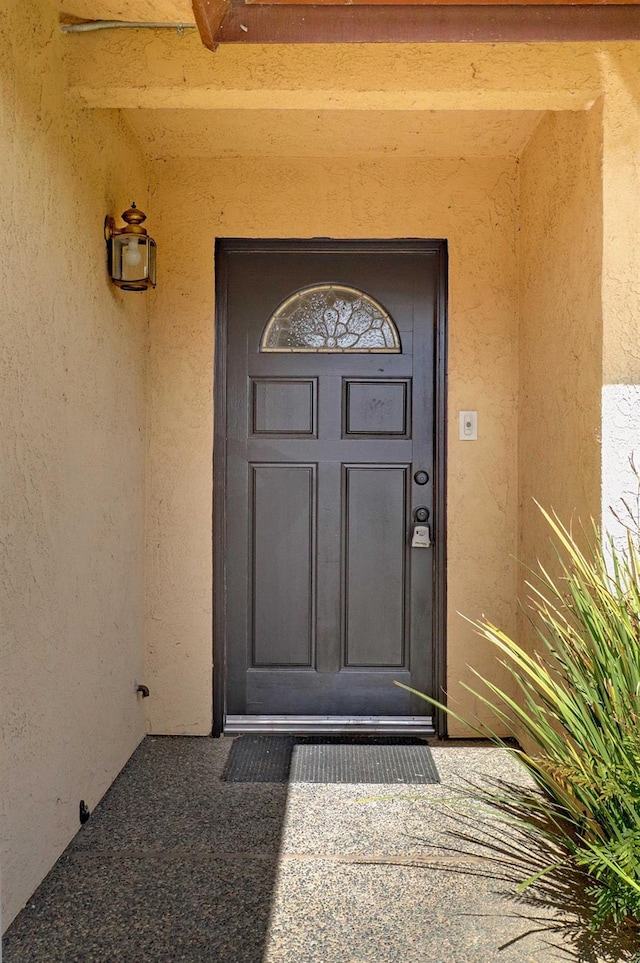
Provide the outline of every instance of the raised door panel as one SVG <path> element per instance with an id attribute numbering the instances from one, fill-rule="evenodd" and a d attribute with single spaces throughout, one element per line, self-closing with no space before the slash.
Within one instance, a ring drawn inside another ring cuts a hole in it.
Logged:
<path id="1" fill-rule="evenodd" d="M 406 663 L 406 539 L 407 495 L 409 466 L 344 466 L 344 663 L 346 667 L 404 667 Z"/>
<path id="2" fill-rule="evenodd" d="M 252 400 L 252 431 L 253 435 L 316 436 L 317 379 L 253 378 L 251 382 Z"/>
<path id="3" fill-rule="evenodd" d="M 370 380 L 344 379 L 344 437 L 380 437 L 409 438 L 411 434 L 411 379 L 384 380 L 380 379 Z"/>
<path id="4" fill-rule="evenodd" d="M 315 509 L 316 471 L 314 465 L 255 465 L 251 467 L 252 535 L 251 558 L 252 648 L 251 667 L 284 666 L 311 666 L 313 662 L 315 627 Z"/>

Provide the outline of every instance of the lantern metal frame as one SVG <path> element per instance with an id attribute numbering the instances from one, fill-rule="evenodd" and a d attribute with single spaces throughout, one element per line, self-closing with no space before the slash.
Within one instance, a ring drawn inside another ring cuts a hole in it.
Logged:
<path id="1" fill-rule="evenodd" d="M 108 215 L 104 223 L 104 234 L 107 247 L 107 263 L 109 276 L 113 284 L 125 291 L 143 291 L 156 287 L 156 242 L 142 225 L 147 216 L 133 203 L 121 216 L 126 225 L 122 228 L 117 228 L 114 218 Z M 135 240 L 138 246 L 143 245 L 145 249 L 143 260 L 146 269 L 140 278 L 132 278 L 124 277 L 122 268 L 118 263 L 121 257 L 125 258 L 122 249 L 128 237 L 130 242 Z"/>

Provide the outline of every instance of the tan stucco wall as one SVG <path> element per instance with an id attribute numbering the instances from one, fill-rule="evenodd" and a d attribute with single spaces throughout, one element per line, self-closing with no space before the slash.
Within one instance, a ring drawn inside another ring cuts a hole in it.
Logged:
<path id="1" fill-rule="evenodd" d="M 566 525 L 573 521 L 576 534 L 581 538 L 580 521 L 589 529 L 591 519 L 600 522 L 600 401 L 602 378 L 602 115 L 600 102 L 587 112 L 550 113 L 539 125 L 521 158 L 521 233 L 520 262 L 521 313 L 520 334 L 520 389 L 518 435 L 519 524 L 520 592 L 524 601 L 530 592 L 524 586 L 528 568 L 535 568 L 538 559 L 553 572 L 556 553 L 550 544 L 550 530 L 533 501 L 555 511 Z M 520 639 L 530 637 L 527 610 L 519 611 Z"/>
<path id="2" fill-rule="evenodd" d="M 607 531 L 624 544 L 626 536 L 623 526 L 617 522 L 611 510 L 612 505 L 623 516 L 622 499 L 631 505 L 637 505 L 639 484 L 637 474 L 631 466 L 631 459 L 640 467 L 640 227 L 640 76 L 637 48 L 613 52 L 604 51 L 600 57 L 606 84 L 603 115 L 603 288 L 602 487 L 602 519 Z"/>
<path id="3" fill-rule="evenodd" d="M 639 45 L 631 45 L 623 49 L 604 50 L 600 57 L 605 93 L 603 104 L 603 207 L 604 229 L 603 268 L 603 384 L 640 384 L 640 285 L 638 281 L 638 268 L 640 264 L 640 94 Z"/>
<path id="4" fill-rule="evenodd" d="M 3 446 L 0 579 L 2 624 L 0 642 L 1 801 L 0 869 L 2 874 L 3 926 L 8 924 L 78 828 L 79 799 L 94 807 L 143 734 L 143 714 L 133 683 L 142 678 L 143 589 L 144 381 L 147 301 L 141 295 L 119 295 L 105 277 L 104 216 L 121 212 L 134 196 L 142 208 L 148 202 L 148 178 L 139 148 L 130 142 L 127 125 L 115 112 L 89 113 L 72 108 L 63 96 L 59 37 L 53 11 L 43 1 L 5 4 L 0 12 L 0 196 L 2 350 L 0 400 Z"/>
<path id="5" fill-rule="evenodd" d="M 454 696 L 459 678 L 469 678 L 467 662 L 488 670 L 484 647 L 456 612 L 478 617 L 482 610 L 512 631 L 515 623 L 516 471 L 517 389 L 517 164 L 511 159 L 418 161 L 407 158 L 374 162 L 285 158 L 260 160 L 181 160 L 159 165 L 158 188 L 152 201 L 163 264 L 173 264 L 171 280 L 160 278 L 151 330 L 147 522 L 149 539 L 147 641 L 151 731 L 169 733 L 209 733 L 211 726 L 211 510 L 213 303 L 213 245 L 215 236 L 443 237 L 449 239 L 450 287 L 449 403 L 451 416 L 449 457 L 449 676 Z M 461 407 L 479 410 L 479 441 L 457 441 L 457 412 Z"/>
<path id="6" fill-rule="evenodd" d="M 211 247 L 214 234 L 442 235 L 452 240 L 452 251 L 479 257 L 475 264 L 452 261 L 452 311 L 450 472 L 449 665 L 452 692 L 479 645 L 454 612 L 494 615 L 510 631 L 516 574 L 508 553 L 534 558 L 542 530 L 531 506 L 532 494 L 566 513 L 598 514 L 601 482 L 596 466 L 599 427 L 617 451 L 631 449 L 638 387 L 635 373 L 639 294 L 636 280 L 639 177 L 637 44 L 559 44 L 220 46 L 214 57 L 202 49 L 196 36 L 118 34 L 114 39 L 96 34 L 81 45 L 68 41 L 65 58 L 70 96 L 86 106 L 125 108 L 151 157 L 160 160 L 158 197 L 169 252 L 176 250 L 181 276 L 170 293 L 160 293 L 154 324 L 150 388 L 148 624 L 149 667 L 159 687 L 151 724 L 163 731 L 207 732 L 210 722 L 210 480 L 212 304 Z M 457 149 L 473 111 L 497 115 L 483 129 L 493 147 L 504 133 L 501 119 L 513 117 L 512 130 L 531 121 L 522 112 L 556 111 L 533 141 L 506 204 L 495 193 L 487 206 L 474 181 L 479 170 L 504 163 L 390 158 L 392 152 L 436 155 L 438 136 L 443 158 L 490 150 L 485 136 Z M 591 388 L 602 356 L 595 286 L 603 276 L 605 370 L 621 389 L 609 406 L 611 427 L 600 418 Z M 460 444 L 455 437 L 456 413 L 460 406 L 480 409 L 480 441 Z M 602 205 L 596 127 L 601 97 L 604 101 L 604 155 L 605 229 L 600 253 L 596 236 Z M 587 384 L 586 403 L 562 416 L 578 376 Z M 192 262 L 185 224 L 191 217 L 205 229 Z M 326 150 L 347 154 L 350 160 L 316 161 L 312 152 L 326 130 Z M 376 136 L 384 112 L 388 131 L 407 125 L 412 137 Z M 506 231 L 514 229 L 513 251 L 500 263 Z M 519 252 L 514 239 L 521 196 L 523 233 Z M 119 83 L 136 57 L 145 70 Z M 546 393 L 542 373 L 548 362 L 554 387 Z M 296 147 L 306 159 L 290 161 L 283 153 Z M 523 313 L 520 348 L 516 345 L 521 295 Z M 568 271 L 578 288 L 575 299 L 564 280 Z M 522 507 L 522 539 L 518 539 L 518 502 Z M 193 345 L 206 346 L 206 367 Z M 235 153 L 244 160 L 207 159 Z M 424 115 L 434 111 L 431 137 Z M 359 150 L 384 156 L 365 161 Z M 446 197 L 455 182 L 456 204 Z M 486 336 L 487 354 L 475 350 Z M 539 288 L 532 275 L 546 272 Z M 562 359 L 565 343 L 576 350 Z M 524 395 L 516 400 L 521 375 Z"/>

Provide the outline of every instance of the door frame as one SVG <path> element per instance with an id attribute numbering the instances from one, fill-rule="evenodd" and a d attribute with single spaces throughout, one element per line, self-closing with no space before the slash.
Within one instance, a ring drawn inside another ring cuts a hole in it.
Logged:
<path id="1" fill-rule="evenodd" d="M 299 253 L 304 250 L 316 253 L 392 253 L 421 254 L 438 259 L 434 352 L 434 423 L 433 534 L 434 570 L 432 619 L 433 663 L 436 697 L 445 705 L 447 664 L 446 634 L 447 486 L 447 434 L 448 262 L 447 241 L 443 239 L 281 239 L 215 238 L 215 344 L 213 398 L 214 409 L 212 546 L 213 552 L 213 737 L 223 734 L 226 705 L 227 632 L 226 591 L 226 533 L 225 516 L 226 494 L 227 348 L 228 317 L 226 296 L 227 284 L 227 255 L 241 253 Z M 441 738 L 447 737 L 447 714 L 435 708 L 433 717 L 436 734 Z"/>

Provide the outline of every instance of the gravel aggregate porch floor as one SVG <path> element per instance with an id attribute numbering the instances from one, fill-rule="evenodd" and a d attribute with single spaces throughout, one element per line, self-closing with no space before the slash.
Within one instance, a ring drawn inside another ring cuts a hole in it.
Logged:
<path id="1" fill-rule="evenodd" d="M 477 826 L 478 815 L 461 804 L 456 789 L 468 779 L 520 778 L 518 769 L 504 751 L 476 744 L 434 743 L 431 750 L 442 782 L 431 785 L 229 783 L 221 780 L 232 739 L 147 737 L 5 936 L 3 963 L 276 963 L 546 963 L 598 959 L 577 949 L 575 941 L 548 929 L 554 914 L 515 900 L 512 885 L 492 878 L 481 844 L 483 829 Z M 463 854 L 450 832 L 473 823 L 480 842 Z"/>

